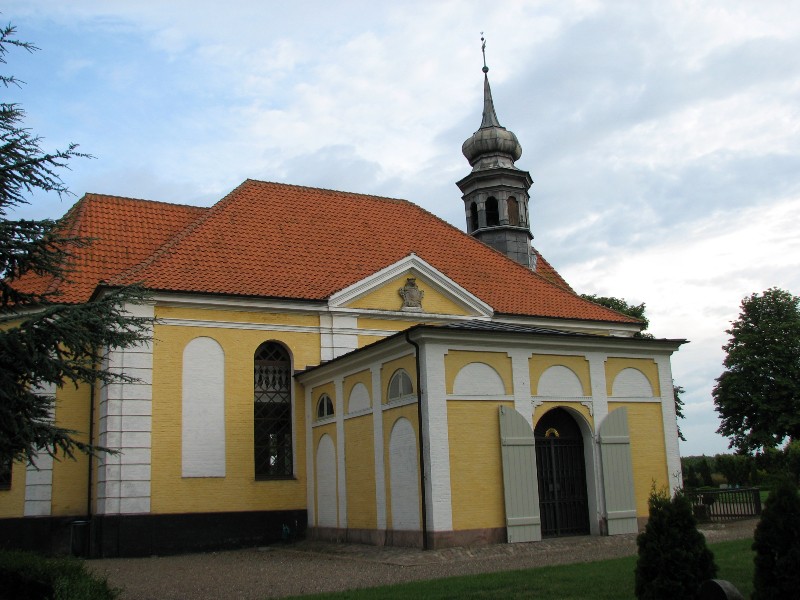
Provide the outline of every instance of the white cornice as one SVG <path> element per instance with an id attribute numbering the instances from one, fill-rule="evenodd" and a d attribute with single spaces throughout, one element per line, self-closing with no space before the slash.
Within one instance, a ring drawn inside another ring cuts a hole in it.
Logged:
<path id="1" fill-rule="evenodd" d="M 328 301 L 331 309 L 340 308 L 388 282 L 411 270 L 437 287 L 443 293 L 456 303 L 473 313 L 472 318 L 476 316 L 491 317 L 494 311 L 491 306 L 487 304 L 448 277 L 443 273 L 413 253 L 387 267 L 333 294 Z"/>
<path id="2" fill-rule="evenodd" d="M 327 303 L 323 301 L 267 299 L 255 298 L 245 298 L 230 296 L 220 296 L 197 294 L 173 293 L 159 292 L 152 294 L 151 299 L 155 301 L 158 306 L 237 310 L 248 312 L 256 311 L 279 312 L 298 312 L 318 314 L 327 311 Z"/>

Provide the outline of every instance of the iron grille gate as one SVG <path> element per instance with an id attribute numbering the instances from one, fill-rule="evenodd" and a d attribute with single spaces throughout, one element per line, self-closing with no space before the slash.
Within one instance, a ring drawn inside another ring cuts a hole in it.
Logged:
<path id="1" fill-rule="evenodd" d="M 560 437 L 536 438 L 536 455 L 542 535 L 551 536 L 581 535 L 589 533 L 589 524 L 583 446 L 582 438 Z"/>

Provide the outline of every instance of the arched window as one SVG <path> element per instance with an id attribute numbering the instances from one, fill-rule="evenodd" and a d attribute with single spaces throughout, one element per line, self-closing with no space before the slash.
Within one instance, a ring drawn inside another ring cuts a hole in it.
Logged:
<path id="1" fill-rule="evenodd" d="M 493 197 L 489 197 L 485 203 L 486 225 L 490 227 L 499 225 L 499 212 L 497 199 Z"/>
<path id="2" fill-rule="evenodd" d="M 288 352 L 279 343 L 267 342 L 259 346 L 254 355 L 254 445 L 255 475 L 257 479 L 288 477 L 293 475 L 292 443 L 291 362 Z"/>
<path id="3" fill-rule="evenodd" d="M 479 227 L 478 210 L 475 202 L 470 203 L 469 228 L 470 233 L 478 229 Z"/>
<path id="4" fill-rule="evenodd" d="M 509 225 L 516 226 L 520 225 L 519 212 L 519 206 L 517 200 L 512 196 L 507 199 L 507 208 Z"/>
<path id="5" fill-rule="evenodd" d="M 402 399 L 413 394 L 413 388 L 411 379 L 406 371 L 402 369 L 399 369 L 393 374 L 389 384 L 388 395 L 388 401 L 390 402 Z"/>
<path id="6" fill-rule="evenodd" d="M 334 415 L 334 409 L 332 400 L 328 394 L 322 394 L 318 400 L 317 409 L 317 418 L 320 419 L 332 416 Z"/>

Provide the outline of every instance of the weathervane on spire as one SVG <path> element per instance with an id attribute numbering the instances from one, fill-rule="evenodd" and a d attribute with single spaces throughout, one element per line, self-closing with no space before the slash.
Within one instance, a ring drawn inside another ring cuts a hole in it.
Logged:
<path id="1" fill-rule="evenodd" d="M 481 32 L 481 36 L 483 60 L 484 64 L 482 70 L 484 73 L 488 73 L 488 68 L 486 64 L 486 58 L 485 54 L 486 42 L 484 36 L 484 32 Z"/>

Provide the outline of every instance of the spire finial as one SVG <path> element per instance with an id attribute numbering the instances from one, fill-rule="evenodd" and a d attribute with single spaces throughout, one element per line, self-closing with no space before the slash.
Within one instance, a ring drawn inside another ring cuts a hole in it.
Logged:
<path id="1" fill-rule="evenodd" d="M 482 70 L 484 73 L 488 73 L 488 68 L 486 64 L 486 54 L 485 56 L 486 42 L 484 36 L 484 32 L 481 32 L 481 36 L 482 48 L 481 46 L 483 57 L 483 62 L 484 62 Z"/>

